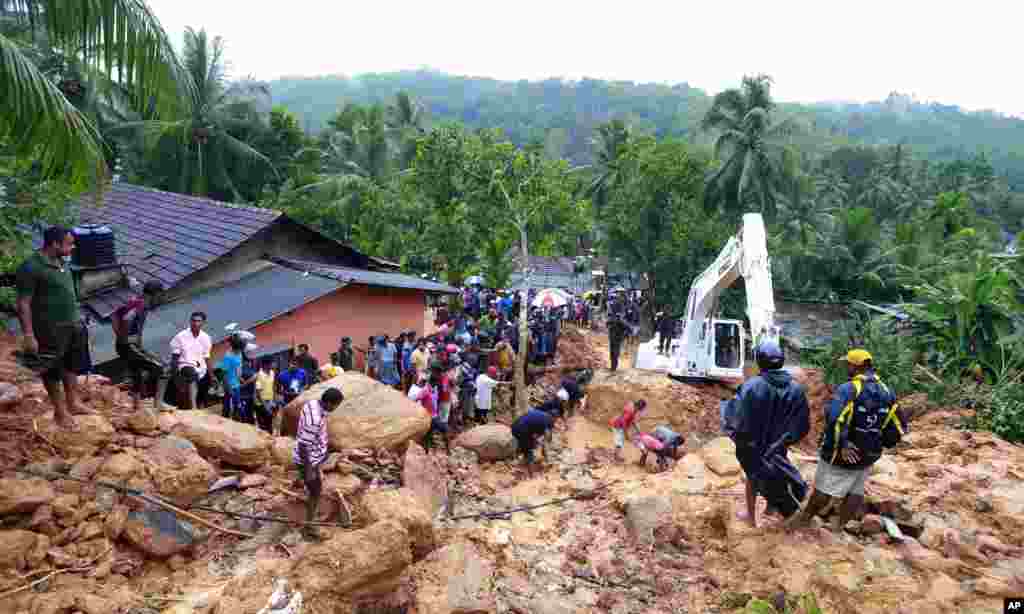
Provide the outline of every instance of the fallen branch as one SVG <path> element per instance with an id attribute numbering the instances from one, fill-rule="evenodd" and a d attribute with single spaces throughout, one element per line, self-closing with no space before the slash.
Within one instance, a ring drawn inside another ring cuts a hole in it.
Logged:
<path id="1" fill-rule="evenodd" d="M 52 442 L 41 433 L 38 428 L 37 419 L 33 419 L 33 433 L 50 447 L 53 454 L 59 456 L 57 448 L 53 442 Z"/>
<path id="2" fill-rule="evenodd" d="M 933 373 L 928 369 L 922 365 L 916 363 L 915 368 L 926 375 L 936 383 L 942 385 L 945 383 Z"/>
<path id="3" fill-rule="evenodd" d="M 346 501 L 343 495 L 340 490 L 336 488 L 335 491 L 336 494 L 346 515 L 345 522 L 346 525 L 351 525 L 353 519 L 352 516 L 351 510 Z"/>
<path id="4" fill-rule="evenodd" d="M 246 538 L 254 538 L 255 534 L 246 533 L 225 528 L 166 502 L 156 499 L 144 494 L 128 494 L 135 497 L 173 512 L 209 528 L 225 534 Z"/>

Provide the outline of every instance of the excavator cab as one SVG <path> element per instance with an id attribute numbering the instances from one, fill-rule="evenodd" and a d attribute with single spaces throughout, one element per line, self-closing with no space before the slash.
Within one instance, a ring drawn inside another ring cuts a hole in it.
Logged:
<path id="1" fill-rule="evenodd" d="M 743 322 L 736 320 L 725 320 L 711 319 L 700 323 L 696 352 L 685 352 L 682 347 L 673 347 L 672 359 L 668 371 L 671 376 L 683 378 L 714 379 L 742 379 L 744 375 L 744 362 L 745 350 Z"/>
<path id="2" fill-rule="evenodd" d="M 714 325 L 715 335 L 714 343 L 715 351 L 714 367 L 720 369 L 742 369 L 743 350 L 741 340 L 742 330 L 738 323 L 725 321 L 715 321 Z"/>

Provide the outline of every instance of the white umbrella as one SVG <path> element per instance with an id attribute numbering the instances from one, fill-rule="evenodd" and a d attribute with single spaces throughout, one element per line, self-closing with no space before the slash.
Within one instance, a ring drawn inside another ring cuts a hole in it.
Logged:
<path id="1" fill-rule="evenodd" d="M 483 279 L 478 275 L 474 275 L 466 279 L 465 283 L 470 286 L 475 285 L 483 285 Z"/>
<path id="2" fill-rule="evenodd" d="M 532 301 L 532 305 L 538 307 L 546 306 L 555 308 L 567 305 L 571 297 L 565 292 L 556 288 L 550 288 L 539 291 Z"/>

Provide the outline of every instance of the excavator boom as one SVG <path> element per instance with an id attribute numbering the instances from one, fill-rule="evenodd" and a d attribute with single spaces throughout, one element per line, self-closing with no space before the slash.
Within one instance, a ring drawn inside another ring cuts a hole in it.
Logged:
<path id="1" fill-rule="evenodd" d="M 738 234 L 730 238 L 714 262 L 693 281 L 687 303 L 681 338 L 673 340 L 669 356 L 660 355 L 658 337 L 640 346 L 635 367 L 642 369 L 667 370 L 672 376 L 713 379 L 743 378 L 744 337 L 743 322 L 714 319 L 721 293 L 742 277 L 745 282 L 748 318 L 754 345 L 765 339 L 778 339 L 779 332 L 774 322 L 775 308 L 771 272 L 764 221 L 760 214 L 748 213 L 743 216 L 743 226 Z"/>

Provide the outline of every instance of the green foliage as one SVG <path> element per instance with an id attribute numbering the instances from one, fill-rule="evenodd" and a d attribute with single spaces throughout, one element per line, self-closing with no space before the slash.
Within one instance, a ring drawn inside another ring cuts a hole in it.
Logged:
<path id="1" fill-rule="evenodd" d="M 1014 318 L 1021 308 L 1015 296 L 1021 284 L 1010 266 L 1004 261 L 980 252 L 968 259 L 965 269 L 951 271 L 935 282 L 915 287 L 916 295 L 921 304 L 906 306 L 907 311 L 922 328 L 917 338 L 925 351 L 924 359 L 938 372 L 949 377 L 958 377 L 982 370 L 991 381 L 1005 373 L 1015 358 L 1012 352 L 1008 352 L 1006 343 L 1014 332 Z"/>
<path id="2" fill-rule="evenodd" d="M 837 360 L 854 348 L 865 349 L 872 354 L 877 372 L 887 386 L 899 396 L 918 390 L 929 383 L 914 370 L 918 355 L 918 350 L 912 337 L 904 334 L 896 334 L 896 322 L 887 317 L 871 317 L 864 313 L 853 312 L 851 319 L 837 324 L 834 329 L 830 345 L 814 354 L 810 361 L 822 370 L 826 383 L 837 385 L 849 380 L 846 364 Z"/>
<path id="3" fill-rule="evenodd" d="M 591 142 L 596 127 L 613 119 L 622 119 L 638 133 L 700 141 L 700 122 L 712 104 L 712 96 L 683 82 L 675 85 L 587 79 L 507 82 L 484 78 L 453 76 L 430 70 L 367 74 L 356 77 L 331 76 L 281 79 L 272 83 L 276 101 L 296 111 L 310 131 L 320 131 L 341 100 L 365 104 L 390 100 L 403 90 L 422 103 L 425 113 L 438 122 L 459 121 L 471 129 L 500 127 L 520 147 L 557 130 L 559 151 L 551 152 L 576 164 L 596 163 Z M 885 101 L 862 104 L 779 104 L 779 111 L 798 120 L 806 129 L 791 142 L 803 150 L 826 153 L 844 145 L 860 143 L 870 145 L 900 143 L 935 162 L 949 162 L 974 155 L 979 150 L 985 151 L 997 177 L 1006 176 L 1013 188 L 1024 191 L 1024 121 L 988 111 L 970 112 L 949 105 L 919 103 L 895 94 Z"/>
<path id="4" fill-rule="evenodd" d="M 729 227 L 716 215 L 705 214 L 700 203 L 702 181 L 708 158 L 681 141 L 669 140 L 659 141 L 650 137 L 642 137 L 625 144 L 614 163 L 617 175 L 616 183 L 611 187 L 608 201 L 600 213 L 600 223 L 606 234 L 605 243 L 609 253 L 620 258 L 627 268 L 646 275 L 652 291 L 652 308 L 678 313 L 682 310 L 693 279 L 713 261 L 727 238 L 737 230 Z"/>
<path id="5" fill-rule="evenodd" d="M 165 33 L 145 2 L 133 0 L 55 0 L 33 1 L 13 1 L 12 13 L 18 21 L 46 38 L 48 47 L 78 59 L 93 70 L 117 79 L 119 84 L 138 98 L 152 100 L 157 112 L 168 113 L 177 102 L 179 65 Z M 0 110 L 0 139 L 7 140 L 19 157 L 36 159 L 44 178 L 60 177 L 82 187 L 105 176 L 105 147 L 95 123 L 69 101 L 66 92 L 78 92 L 81 85 L 70 82 L 56 83 L 29 58 L 30 50 L 26 37 L 18 37 L 8 31 L 0 34 L 0 91 L 4 92 Z"/>
<path id="6" fill-rule="evenodd" d="M 998 385 L 989 387 L 977 392 L 971 399 L 976 407 L 976 415 L 972 426 L 977 429 L 990 431 L 1008 441 L 1018 443 L 1024 442 L 1024 384 L 1017 382 L 1002 382 Z"/>
<path id="7" fill-rule="evenodd" d="M 508 256 L 515 243 L 513 234 L 496 232 L 489 237 L 484 239 L 479 257 L 479 271 L 485 278 L 487 286 L 498 288 L 508 287 L 515 268 L 514 261 Z"/>
<path id="8" fill-rule="evenodd" d="M 786 170 L 783 164 L 784 147 L 779 140 L 794 130 L 794 123 L 788 120 L 773 124 L 771 115 L 775 105 L 770 94 L 771 78 L 765 75 L 743 78 L 741 89 L 728 89 L 715 96 L 711 107 L 702 120 L 704 130 L 714 130 L 718 135 L 714 143 L 715 157 L 721 159 L 721 163 L 708 177 L 704 194 L 705 204 L 710 208 L 717 207 L 734 214 L 757 210 L 773 219 L 779 194 L 786 180 Z"/>
<path id="9" fill-rule="evenodd" d="M 806 593 L 790 596 L 778 597 L 778 603 L 773 603 L 760 598 L 753 597 L 749 594 L 725 593 L 721 600 L 722 607 L 733 611 L 743 607 L 742 614 L 823 614 L 822 609 L 818 606 L 816 598 L 812 593 Z M 781 611 L 776 605 L 782 608 Z"/>
<path id="10" fill-rule="evenodd" d="M 228 202 L 251 202 L 259 197 L 264 181 L 277 174 L 267 156 L 253 148 L 246 140 L 252 140 L 254 133 L 266 130 L 264 119 L 257 108 L 260 95 L 269 98 L 269 92 L 260 84 L 243 80 L 228 84 L 223 39 L 210 36 L 204 31 L 187 28 L 184 36 L 182 85 L 189 95 L 183 98 L 174 116 L 160 121 L 130 121 L 119 126 L 119 131 L 129 141 L 142 140 L 142 160 L 126 159 L 131 181 L 175 192 L 205 196 Z"/>
<path id="11" fill-rule="evenodd" d="M 41 228 L 53 224 L 67 224 L 70 220 L 70 213 L 67 203 L 78 192 L 69 182 L 56 179 L 44 179 L 40 168 L 28 161 L 19 159 L 12 155 L 16 150 L 0 139 L 0 274 L 10 274 L 31 252 L 31 237 L 21 229 Z M 0 292 L 0 307 L 9 308 L 13 306 L 14 294 L 10 291 Z"/>

